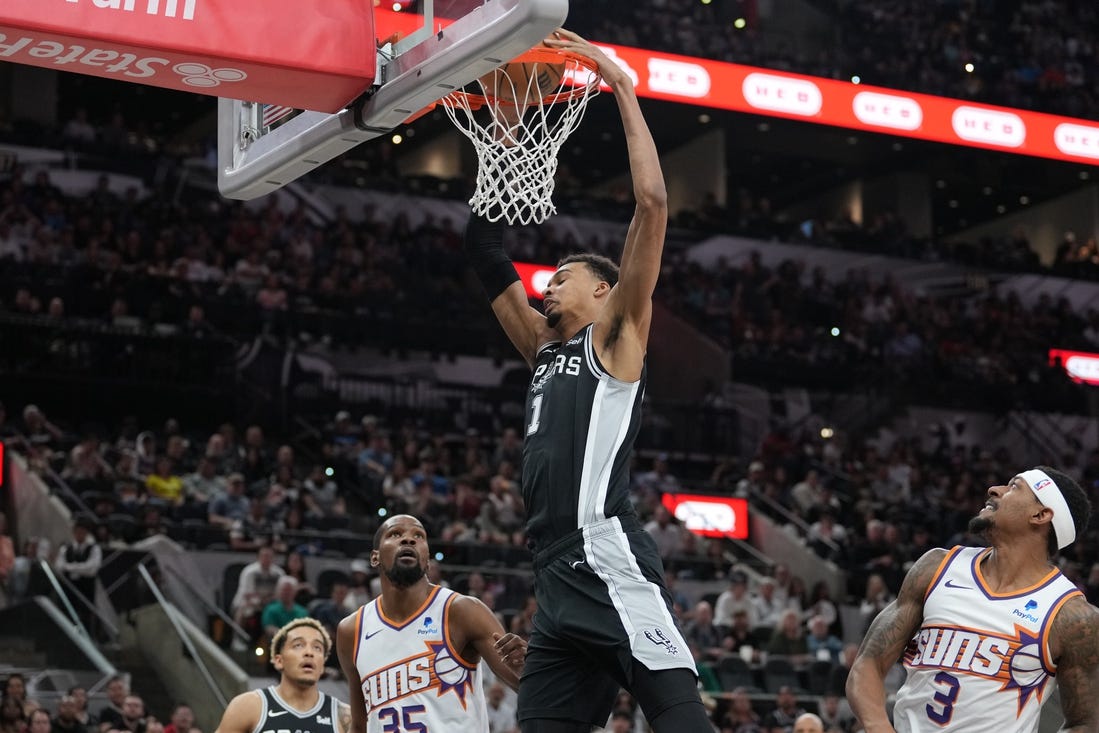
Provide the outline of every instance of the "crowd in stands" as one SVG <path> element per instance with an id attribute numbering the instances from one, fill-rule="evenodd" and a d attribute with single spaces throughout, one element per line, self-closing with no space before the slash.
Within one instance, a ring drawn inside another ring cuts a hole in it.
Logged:
<path id="1" fill-rule="evenodd" d="M 107 704 L 98 710 L 89 710 L 88 690 L 80 686 L 71 687 L 62 695 L 53 710 L 28 697 L 26 679 L 22 673 L 12 672 L 3 680 L 3 693 L 0 699 L 0 732 L 5 733 L 203 733 L 196 725 L 193 709 L 186 703 L 178 703 L 169 711 L 163 711 L 160 718 L 148 711 L 142 698 L 131 692 L 124 676 L 112 677 L 105 685 Z"/>
<path id="2" fill-rule="evenodd" d="M 486 348 L 498 355 L 511 354 L 464 271 L 459 222 L 429 218 L 414 228 L 401 215 L 391 221 L 372 211 L 364 223 L 352 224 L 344 213 L 327 226 L 318 226 L 300 209 L 285 215 L 273 203 L 258 212 L 239 205 L 175 207 L 113 196 L 104 183 L 85 198 L 63 197 L 43 171 L 26 183 L 17 173 L 0 186 L 0 270 L 0 314 L 35 317 L 54 324 L 63 319 L 141 329 L 168 323 L 187 336 L 248 335 L 267 330 L 295 337 L 305 331 L 344 343 L 475 351 Z M 1092 349 L 1099 343 L 1099 311 L 1075 312 L 1067 301 L 1044 298 L 1028 309 L 1014 296 L 989 293 L 964 298 L 917 295 L 889 277 L 877 282 L 856 269 L 837 283 L 793 260 L 765 268 L 757 253 L 744 262 L 720 261 L 716 267 L 701 267 L 670 251 L 656 296 L 735 354 L 740 379 L 750 381 L 776 375 L 803 384 L 849 385 L 855 381 L 890 381 L 898 369 L 942 390 L 970 384 L 987 404 L 1027 404 L 1048 409 L 1069 409 L 1078 398 L 1075 387 L 1045 361 L 1048 347 Z M 594 240 L 583 243 L 545 228 L 519 231 L 512 248 L 515 259 L 547 263 L 581 247 L 613 254 L 614 242 Z M 1057 267 L 1076 274 L 1099 267 L 1099 256 L 1092 242 L 1076 247 L 1067 239 Z M 445 332 L 425 329 L 431 323 L 450 323 Z"/>
<path id="3" fill-rule="evenodd" d="M 1096 83 L 1099 79 L 1099 15 L 1094 8 L 1066 0 L 938 3 L 931 6 L 917 0 L 883 3 L 866 0 L 812 3 L 827 19 L 800 34 L 777 12 L 772 16 L 758 14 L 755 2 L 681 4 L 662 0 L 639 2 L 615 0 L 600 4 L 597 12 L 573 12 L 568 21 L 581 33 L 600 41 L 845 80 L 858 76 L 862 83 L 1091 119 L 1099 112 Z M 738 16 L 747 22 L 741 31 L 733 25 Z"/>

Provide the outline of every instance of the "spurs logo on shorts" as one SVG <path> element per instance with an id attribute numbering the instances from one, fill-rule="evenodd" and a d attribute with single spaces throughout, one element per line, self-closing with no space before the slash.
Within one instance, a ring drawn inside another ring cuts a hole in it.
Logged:
<path id="1" fill-rule="evenodd" d="M 680 652 L 678 648 L 665 634 L 660 628 L 654 628 L 644 632 L 646 638 L 657 646 L 661 646 L 665 648 L 665 653 L 672 656 L 678 656 Z"/>

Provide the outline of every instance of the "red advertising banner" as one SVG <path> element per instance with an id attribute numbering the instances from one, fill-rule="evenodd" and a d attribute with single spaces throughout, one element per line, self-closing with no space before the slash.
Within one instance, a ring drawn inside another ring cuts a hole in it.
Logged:
<path id="1" fill-rule="evenodd" d="M 746 499 L 687 494 L 663 494 L 662 503 L 689 531 L 703 536 L 714 537 L 725 537 L 735 539 L 747 539 L 749 531 L 748 510 L 748 503 Z"/>
<path id="2" fill-rule="evenodd" d="M 599 46 L 610 53 L 635 79 L 641 96 L 880 133 L 1049 158 L 1096 164 L 1099 160 L 1099 125 L 1088 121 L 857 84 L 850 82 L 811 77 L 683 56 L 656 53 L 632 48 Z"/>
<path id="3" fill-rule="evenodd" d="M 529 297 L 533 297 L 542 300 L 543 292 L 549 280 L 557 269 L 553 267 L 527 263 L 515 262 L 514 264 Z"/>
<path id="4" fill-rule="evenodd" d="M 1072 380 L 1082 384 L 1099 385 L 1099 354 L 1093 353 L 1059 349 L 1049 349 L 1049 365 L 1054 366 L 1060 365 Z"/>
<path id="5" fill-rule="evenodd" d="M 946 143 L 1099 165 L 1099 123 L 916 93 L 905 92 L 723 62 L 597 43 L 598 47 L 614 59 L 633 77 L 639 96 L 703 106 Z M 414 20 L 410 15 L 377 8 L 376 15 L 378 26 L 405 33 Z M 435 19 L 441 27 L 448 21 Z"/>
<path id="6" fill-rule="evenodd" d="M 4 0 L 0 5 L 0 60 L 198 93 L 328 112 L 340 110 L 373 84 L 376 64 L 374 28 L 370 3 L 359 0 L 297 0 L 285 9 L 267 0 Z"/>

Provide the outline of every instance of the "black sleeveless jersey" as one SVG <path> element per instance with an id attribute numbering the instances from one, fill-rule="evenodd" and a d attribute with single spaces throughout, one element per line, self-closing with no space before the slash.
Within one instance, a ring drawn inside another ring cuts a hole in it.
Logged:
<path id="1" fill-rule="evenodd" d="M 528 518 L 527 535 L 536 553 L 559 538 L 595 521 L 634 513 L 629 496 L 629 460 L 639 427 L 646 372 L 644 366 L 639 380 L 628 384 L 606 374 L 593 349 L 591 324 L 563 344 L 556 342 L 544 346 L 537 354 L 526 402 L 526 433 L 523 451 L 522 488 Z"/>
<path id="2" fill-rule="evenodd" d="M 258 724 L 252 733 L 340 733 L 338 715 L 338 701 L 321 691 L 316 704 L 308 711 L 300 712 L 286 704 L 278 694 L 275 685 L 258 690 L 263 702 L 263 708 Z"/>

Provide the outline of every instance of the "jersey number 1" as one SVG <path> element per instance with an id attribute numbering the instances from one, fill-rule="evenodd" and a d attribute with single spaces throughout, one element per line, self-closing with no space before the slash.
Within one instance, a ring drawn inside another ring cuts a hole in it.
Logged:
<path id="1" fill-rule="evenodd" d="M 527 427 L 526 434 L 528 436 L 535 434 L 538 430 L 540 425 L 540 415 L 544 396 L 544 393 L 534 397 L 531 403 L 531 420 Z"/>
<path id="2" fill-rule="evenodd" d="M 388 707 L 378 711 L 378 719 L 383 722 L 383 733 L 428 733 L 428 729 L 425 723 L 412 720 L 413 715 L 425 713 L 425 705 L 414 705 L 401 707 L 399 712 L 395 707 Z M 386 717 L 389 721 L 385 722 Z"/>

